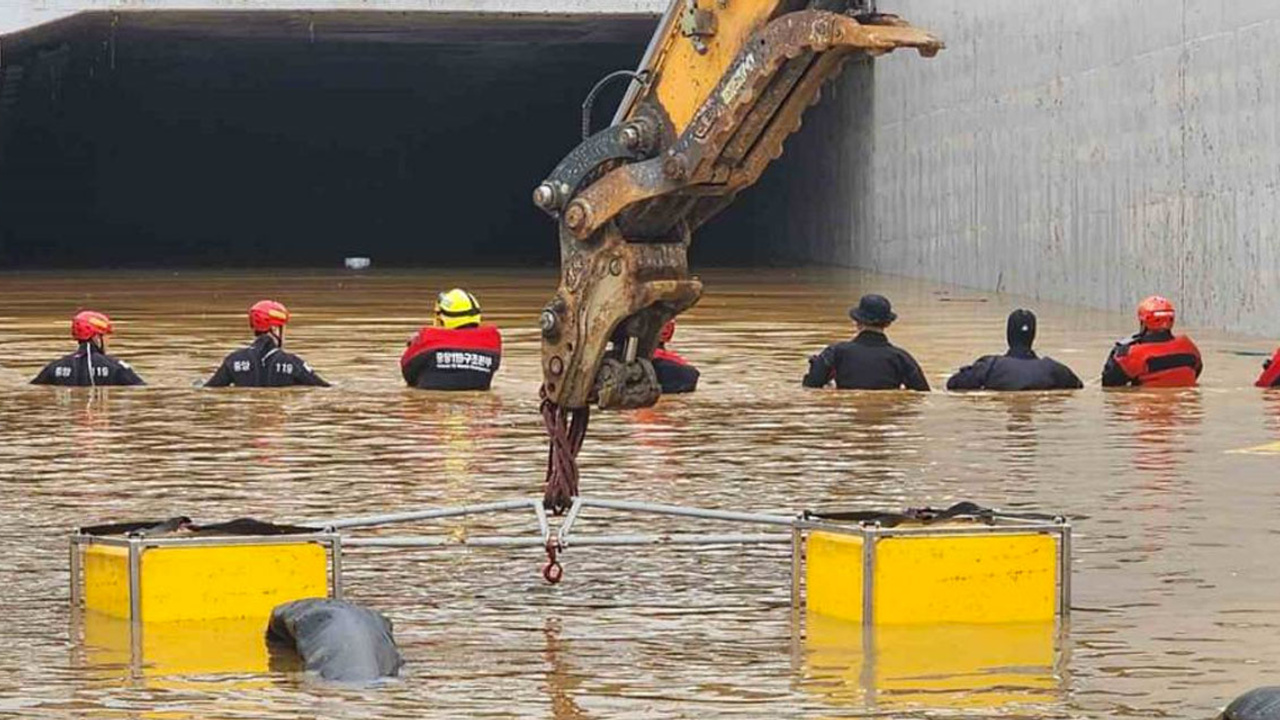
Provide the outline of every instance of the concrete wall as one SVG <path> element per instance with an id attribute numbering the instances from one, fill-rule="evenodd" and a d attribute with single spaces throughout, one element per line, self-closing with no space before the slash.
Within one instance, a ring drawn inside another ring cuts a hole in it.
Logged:
<path id="1" fill-rule="evenodd" d="M 905 53 L 877 61 L 873 97 L 848 96 L 874 114 L 869 130 L 854 128 L 872 148 L 870 198 L 839 184 L 814 207 L 791 210 L 828 219 L 826 230 L 849 240 L 854 266 L 1113 309 L 1129 309 L 1144 295 L 1159 292 L 1177 301 L 1188 324 L 1280 335 L 1280 105 L 1280 2 L 1273 0 L 985 0 L 981 2 L 886 0 L 880 4 L 945 37 L 950 48 L 930 62 Z M 869 207 L 870 221 L 851 226 L 846 219 L 849 204 Z M 864 153 L 841 150 L 839 167 L 864 163 Z M 829 105 L 819 110 L 826 117 L 849 112 Z M 807 134 L 802 144 L 824 140 Z"/>
<path id="2" fill-rule="evenodd" d="M 666 9 L 667 0 L 0 0 L 0 36 L 64 18 L 85 11 L 116 11 L 127 12 L 179 10 L 220 11 L 356 11 L 363 12 L 386 11 L 416 11 L 482 13 L 578 14 L 586 13 L 613 14 L 659 13 Z"/>

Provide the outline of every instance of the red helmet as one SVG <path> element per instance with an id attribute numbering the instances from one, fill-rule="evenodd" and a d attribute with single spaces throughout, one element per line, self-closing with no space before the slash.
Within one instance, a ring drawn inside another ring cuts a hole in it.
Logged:
<path id="1" fill-rule="evenodd" d="M 1142 301 L 1137 308 L 1137 314 L 1142 327 L 1151 330 L 1168 330 L 1173 327 L 1175 319 L 1175 309 L 1173 303 L 1161 296 L 1150 296 Z"/>
<path id="2" fill-rule="evenodd" d="M 660 331 L 659 337 L 659 341 L 664 344 L 670 342 L 674 334 L 676 325 L 674 319 L 673 319 L 666 322 Z"/>
<path id="3" fill-rule="evenodd" d="M 113 327 L 109 317 L 104 314 L 92 311 L 81 311 L 73 317 L 71 325 L 71 334 L 74 339 L 81 342 L 91 340 L 101 335 L 113 333 Z"/>
<path id="4" fill-rule="evenodd" d="M 282 327 L 287 324 L 290 317 L 289 311 L 283 304 L 269 300 L 263 300 L 252 305 L 249 311 L 249 319 L 251 328 L 256 332 L 265 332 L 274 327 Z"/>

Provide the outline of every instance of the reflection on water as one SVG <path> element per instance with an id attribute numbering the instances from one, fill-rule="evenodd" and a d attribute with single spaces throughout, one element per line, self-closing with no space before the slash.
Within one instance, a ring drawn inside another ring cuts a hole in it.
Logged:
<path id="1" fill-rule="evenodd" d="M 93 611 L 86 611 L 73 627 L 73 634 L 79 628 L 85 667 L 103 679 L 141 677 L 149 679 L 163 679 L 163 683 L 148 682 L 148 686 L 165 687 L 185 676 L 225 674 L 261 675 L 267 672 L 271 659 L 264 639 L 264 629 L 259 621 L 234 620 L 182 621 L 149 623 L 138 630 L 138 636 L 133 636 L 131 622 Z"/>
<path id="2" fill-rule="evenodd" d="M 1115 390 L 1105 393 L 1109 425 L 1118 444 L 1133 448 L 1133 468 L 1167 482 L 1176 482 L 1181 477 L 1177 471 L 1184 457 L 1193 452 L 1197 445 L 1196 430 L 1202 419 L 1201 391 L 1194 389 Z"/>
<path id="3" fill-rule="evenodd" d="M 585 493 L 787 514 L 807 507 L 894 508 L 971 501 L 1078 515 L 1070 661 L 1054 660 L 1039 640 L 876 637 L 874 663 L 857 642 L 806 638 L 793 657 L 786 549 L 763 547 L 687 552 L 569 548 L 563 585 L 544 585 L 539 550 L 447 554 L 361 549 L 347 553 L 347 593 L 392 617 L 408 664 L 402 681 L 371 689 L 324 687 L 289 673 L 211 667 L 177 675 L 131 675 L 110 633 L 68 643 L 66 532 L 88 522 L 185 514 L 206 521 L 242 516 L 302 520 L 538 494 L 546 456 L 536 397 L 539 380 L 536 313 L 556 284 L 548 273 L 0 274 L 0 578 L 6 649 L 0 653 L 0 715 L 196 718 L 393 717 L 496 715 L 527 717 L 761 717 L 961 714 L 966 717 L 1208 717 L 1241 689 L 1274 681 L 1279 671 L 1280 579 L 1271 557 L 1280 523 L 1275 453 L 1250 450 L 1280 444 L 1280 395 L 1251 388 L 1258 361 L 1239 352 L 1272 350 L 1267 342 L 1193 330 L 1207 363 L 1202 388 L 1184 391 L 1102 391 L 1095 380 L 1113 340 L 1131 331 L 1132 318 L 845 271 L 708 272 L 706 298 L 681 325 L 675 348 L 703 370 L 699 391 L 642 411 L 596 414 L 582 457 Z M 1089 385 L 1079 393 L 841 393 L 800 388 L 807 356 L 851 332 L 844 312 L 858 294 L 887 293 L 900 316 L 891 339 L 916 355 L 935 386 L 974 356 L 1002 349 L 1007 310 L 1032 305 L 1040 317 L 1040 350 L 1072 366 Z M 397 363 L 406 336 L 427 319 L 435 292 L 461 283 L 473 290 L 504 332 L 508 352 L 490 394 L 435 394 L 403 388 Z M 332 389 L 206 391 L 191 387 L 247 336 L 243 310 L 262 296 L 278 297 L 295 312 L 288 344 L 337 385 Z M 82 305 L 105 311 L 118 323 L 111 351 L 135 364 L 150 387 L 63 391 L 25 385 L 44 363 L 68 351 L 67 318 Z M 682 521 L 614 517 L 606 531 L 725 529 Z M 468 532 L 528 532 L 531 518 L 501 516 L 464 523 Z M 167 647 L 143 649 L 159 670 Z"/>
<path id="4" fill-rule="evenodd" d="M 1062 678 L 1055 664 L 1055 623 L 912 626 L 885 626 L 864 629 L 861 624 L 810 614 L 806 619 L 804 688 L 834 706 L 858 708 L 872 714 L 921 708 L 963 710 L 967 713 L 1016 710 L 1026 716 L 1050 710 L 1062 699 Z"/>

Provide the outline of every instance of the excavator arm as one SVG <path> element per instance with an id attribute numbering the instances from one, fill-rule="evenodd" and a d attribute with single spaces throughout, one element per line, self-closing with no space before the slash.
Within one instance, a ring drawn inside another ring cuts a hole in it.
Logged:
<path id="1" fill-rule="evenodd" d="M 533 202 L 557 220 L 562 261 L 559 289 L 541 313 L 544 418 L 552 440 L 545 505 L 556 512 L 566 508 L 577 491 L 576 455 L 586 431 L 589 406 L 593 403 L 604 409 L 645 407 L 655 403 L 661 392 L 651 362 L 661 325 L 698 302 L 703 285 L 689 274 L 687 253 L 694 230 L 727 206 L 781 154 L 784 140 L 799 128 L 803 111 L 817 100 L 822 84 L 838 74 L 844 61 L 855 54 L 878 55 L 909 46 L 928 58 L 942 49 L 941 41 L 891 15 L 877 13 L 869 0 L 672 0 L 636 73 L 621 73 L 634 79 L 611 125 L 591 135 L 584 118 L 584 139 L 533 192 Z"/>

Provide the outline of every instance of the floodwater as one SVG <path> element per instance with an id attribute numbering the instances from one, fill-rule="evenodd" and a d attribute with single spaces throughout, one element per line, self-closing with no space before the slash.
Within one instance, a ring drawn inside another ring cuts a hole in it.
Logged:
<path id="1" fill-rule="evenodd" d="M 186 514 L 204 522 L 243 516 L 296 521 L 539 495 L 546 449 L 537 409 L 537 312 L 555 285 L 551 272 L 339 273 L 49 273 L 0 275 L 0 616 L 6 620 L 0 657 L 0 716 L 97 718 L 488 717 L 570 718 L 767 717 L 1209 717 L 1245 688 L 1275 682 L 1280 665 L 1280 577 L 1274 555 L 1280 526 L 1280 396 L 1250 387 L 1270 340 L 1196 331 L 1208 366 L 1200 388 L 1182 391 L 1102 391 L 1095 380 L 1111 341 L 1131 331 L 1131 317 L 846 271 L 705 272 L 706 298 L 681 324 L 673 345 L 703 370 L 701 390 L 638 412 L 596 413 L 582 458 L 584 494 L 786 514 L 823 507 L 895 509 L 967 500 L 1012 509 L 1071 514 L 1076 520 L 1073 614 L 1060 639 L 1048 628 L 955 628 L 877 639 L 878 657 L 865 657 L 850 630 L 811 623 L 809 639 L 793 632 L 787 546 L 690 550 L 569 548 L 562 585 L 545 585 L 538 549 L 454 552 L 352 549 L 345 555 L 347 596 L 391 616 L 407 662 L 402 679 L 372 688 L 333 687 L 256 666 L 201 666 L 209 646 L 187 658 L 147 657 L 135 668 L 109 632 L 73 624 L 68 605 L 66 534 L 76 525 Z M 1089 384 L 1077 394 L 865 394 L 801 389 L 806 355 L 850 333 L 844 309 L 865 290 L 891 296 L 901 317 L 890 336 L 917 356 L 935 386 L 975 355 L 1002 350 L 1004 317 L 1011 306 L 1028 305 L 1040 311 L 1040 350 L 1070 364 Z M 470 287 L 505 334 L 508 355 L 489 395 L 439 395 L 402 388 L 396 360 L 406 338 L 427 317 L 433 293 L 456 283 Z M 204 390 L 194 387 L 247 332 L 243 309 L 263 295 L 281 299 L 295 312 L 287 343 L 337 385 L 329 390 Z M 66 391 L 25 385 L 42 364 L 68 350 L 67 319 L 80 306 L 109 312 L 118 324 L 111 348 L 150 381 L 147 388 Z M 392 528 L 394 534 L 533 533 L 531 513 Z M 758 528 L 652 520 L 593 512 L 578 533 L 665 529 L 752 532 Z"/>

